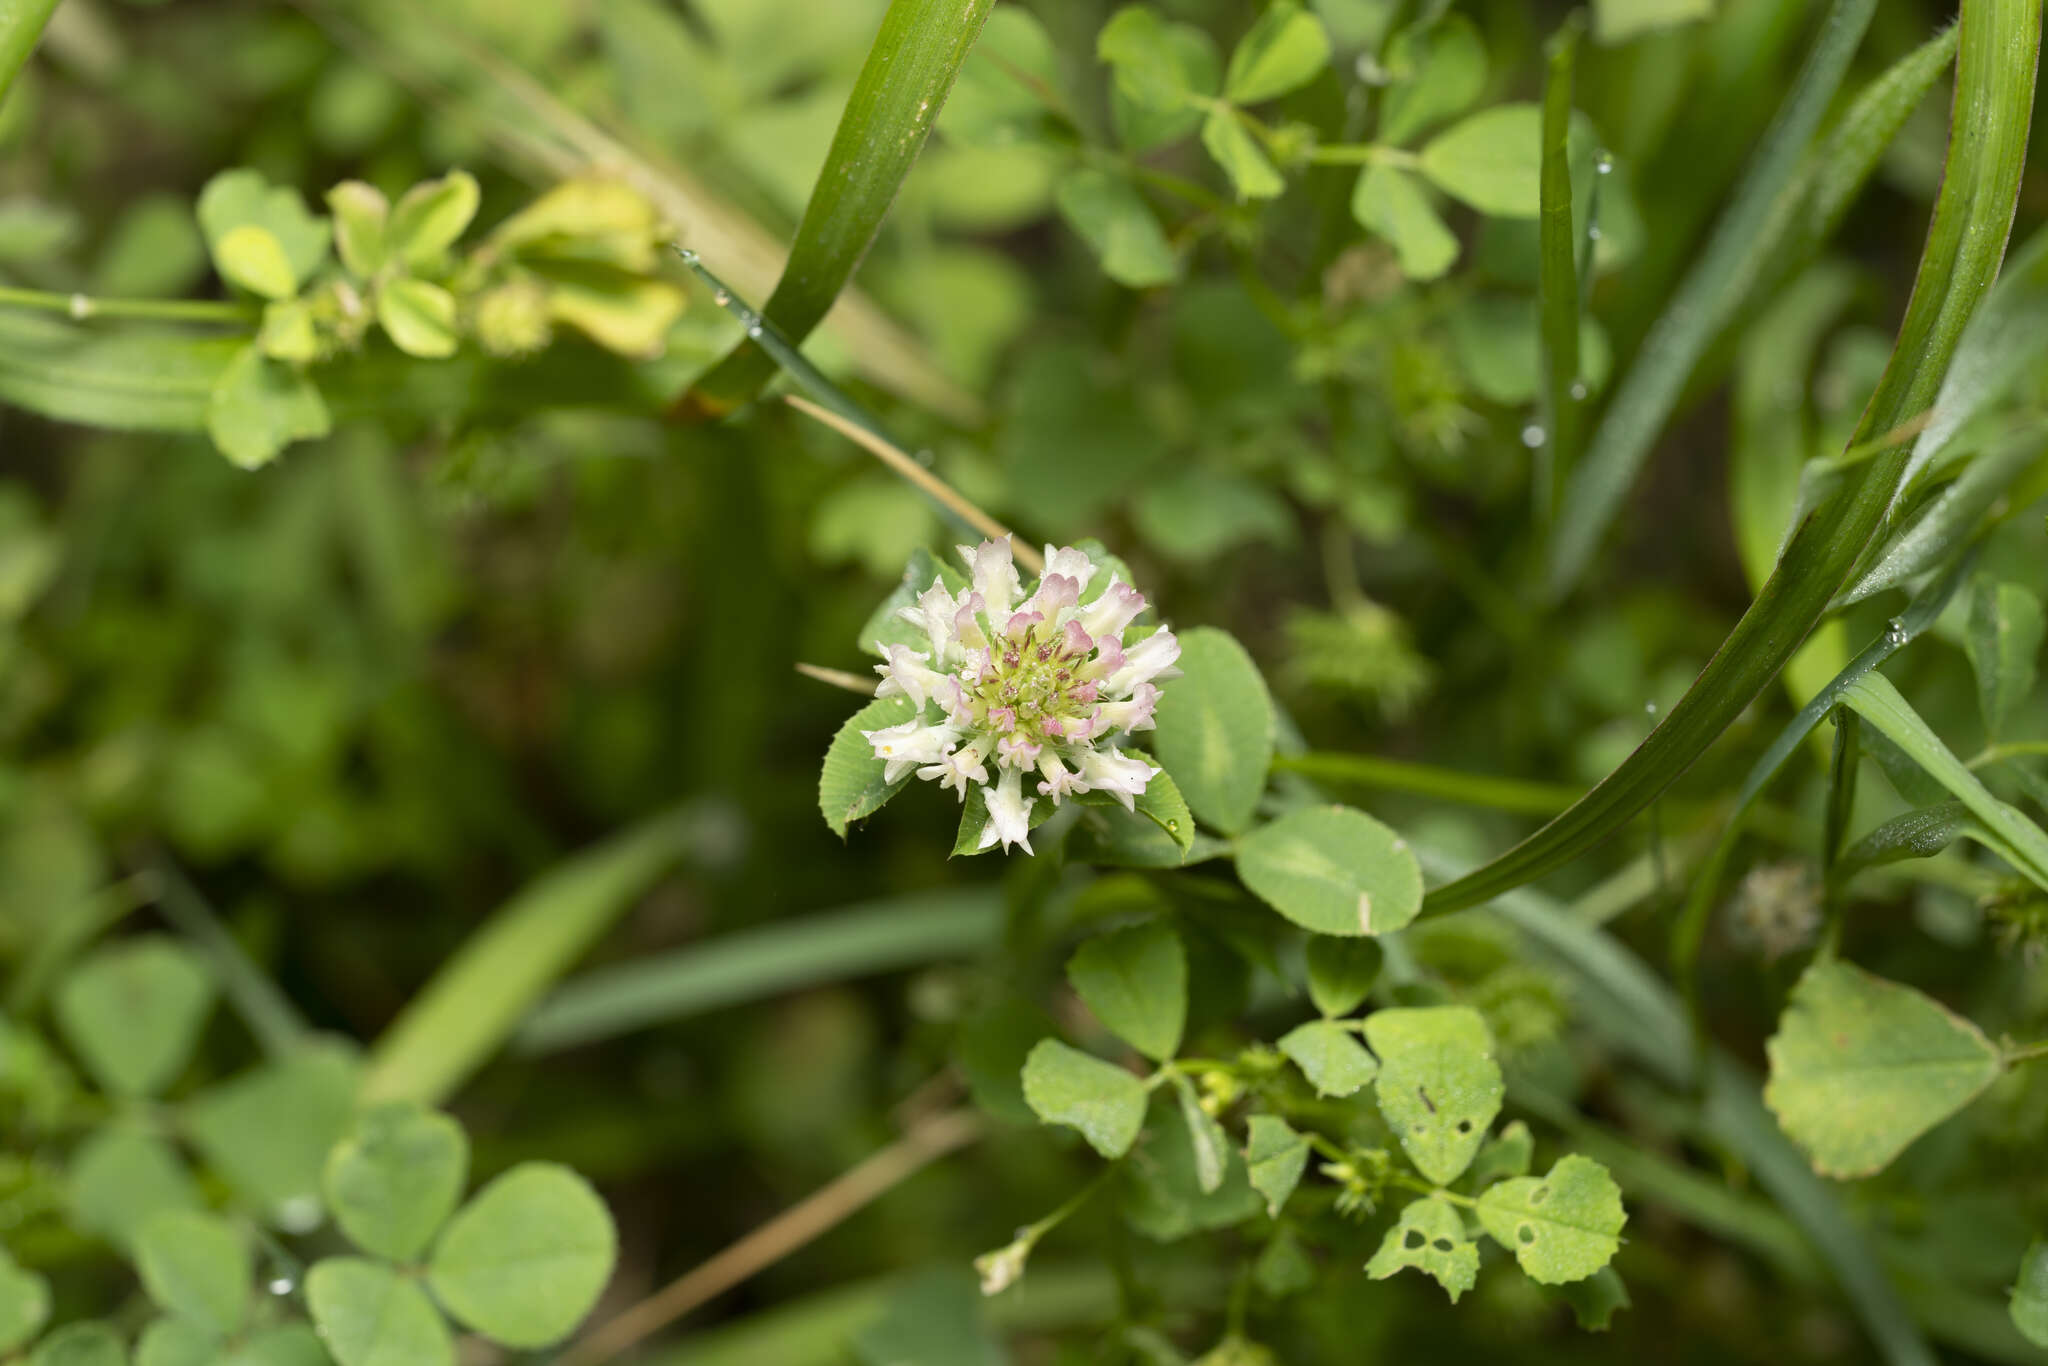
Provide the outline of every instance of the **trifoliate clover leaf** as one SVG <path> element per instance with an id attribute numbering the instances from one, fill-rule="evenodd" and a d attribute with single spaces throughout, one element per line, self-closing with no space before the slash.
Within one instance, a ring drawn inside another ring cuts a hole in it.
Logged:
<path id="1" fill-rule="evenodd" d="M 1415 1268 L 1436 1279 L 1454 1303 L 1475 1284 L 1479 1262 L 1478 1247 L 1467 1236 L 1458 1212 L 1447 1201 L 1427 1196 L 1407 1205 L 1365 1268 L 1371 1279 L 1385 1280 L 1405 1268 Z"/>
<path id="2" fill-rule="evenodd" d="M 1366 1039 L 1381 1062 L 1375 1093 L 1383 1116 L 1419 1172 L 1441 1186 L 1455 1180 L 1473 1160 L 1502 1104 L 1504 1083 L 1483 1018 L 1468 1006 L 1384 1009 L 1366 1018 Z"/>
<path id="3" fill-rule="evenodd" d="M 617 1233 L 605 1203 L 582 1177 L 557 1163 L 526 1162 L 498 1176 L 460 1209 L 437 1239 L 427 1277 L 436 1297 L 460 1323 L 506 1346 L 531 1349 L 548 1346 L 567 1336 L 588 1314 L 609 1279 L 617 1251 Z"/>
<path id="4" fill-rule="evenodd" d="M 1771 1068 L 1763 1098 L 1789 1136 L 1809 1154 L 1818 1173 L 1836 1177 L 1864 1176 L 1882 1169 L 1912 1141 L 1968 1104 L 2002 1073 L 2000 1051 L 1976 1026 L 1914 989 L 1878 977 L 1840 960 L 1825 960 L 1810 966 L 1793 990 L 1777 1032 L 1765 1045 Z"/>
<path id="5" fill-rule="evenodd" d="M 1294 1061 L 1319 1094 L 1328 1097 L 1340 1097 L 1350 1095 L 1372 1081 L 1379 1068 L 1375 1059 L 1346 1028 L 1335 1022 L 1324 1020 L 1303 1024 L 1285 1035 L 1277 1042 L 1281 1052 Z"/>
<path id="6" fill-rule="evenodd" d="M 1179 937 L 1167 923 L 1157 920 L 1090 938 L 1077 949 L 1067 964 L 1067 978 L 1078 995 L 1105 1027 L 1157 1062 L 1171 1058 L 1179 1048 L 1187 1009 L 1187 959 Z"/>
<path id="7" fill-rule="evenodd" d="M 1251 1185 L 1265 1198 L 1269 1215 L 1276 1218 L 1302 1177 L 1309 1154 L 1309 1142 L 1283 1119 L 1272 1115 L 1253 1115 L 1248 1121 L 1248 1143 L 1244 1154 Z"/>
<path id="8" fill-rule="evenodd" d="M 1581 1280 L 1604 1268 L 1619 1249 L 1619 1235 L 1626 1219 L 1618 1187 L 1601 1163 L 1574 1153 L 1559 1160 L 1545 1178 L 1516 1177 L 1492 1185 L 1478 1197 L 1478 1213 L 1482 1225 L 1494 1239 L 1514 1253 L 1525 1274 L 1542 1283 L 1555 1285 Z"/>
<path id="9" fill-rule="evenodd" d="M 1115 1159 L 1128 1152 L 1142 1125 L 1148 1096 L 1144 1084 L 1135 1075 L 1053 1039 L 1044 1039 L 1030 1051 L 1023 1070 L 1024 1095 L 1032 1110 L 1045 1122 L 1075 1128 L 1103 1157 Z"/>

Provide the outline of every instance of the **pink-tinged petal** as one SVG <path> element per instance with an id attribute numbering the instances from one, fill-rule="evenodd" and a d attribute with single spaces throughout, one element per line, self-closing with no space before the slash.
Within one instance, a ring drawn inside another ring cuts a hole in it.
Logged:
<path id="1" fill-rule="evenodd" d="M 956 640 L 965 650 L 988 649 L 989 643 L 978 618 L 986 609 L 986 603 L 980 594 L 970 592 L 962 596 L 953 612 L 953 633 Z"/>
<path id="2" fill-rule="evenodd" d="M 1063 738 L 1065 734 L 1065 730 L 1061 718 L 1054 716 L 1046 716 L 1041 718 L 1041 728 L 1046 736 L 1056 739 Z"/>
<path id="3" fill-rule="evenodd" d="M 996 751 L 1000 760 L 1011 767 L 1029 768 L 1037 763 L 1042 746 L 1016 735 L 1005 737 L 997 742 Z"/>
<path id="4" fill-rule="evenodd" d="M 1042 577 L 1038 589 L 1026 605 L 1057 622 L 1063 612 L 1069 612 L 1078 605 L 1080 587 L 1078 581 L 1070 576 L 1049 573 Z"/>
<path id="5" fill-rule="evenodd" d="M 1079 591 L 1084 591 L 1099 568 L 1085 552 L 1073 547 L 1055 547 L 1049 544 L 1044 549 L 1046 575 L 1058 575 L 1074 579 Z"/>
<path id="6" fill-rule="evenodd" d="M 1090 635 L 1098 639 L 1106 636 L 1117 637 L 1146 606 L 1146 599 L 1129 584 L 1118 580 L 1111 583 L 1101 596 L 1081 609 L 1080 619 Z"/>
<path id="7" fill-rule="evenodd" d="M 1066 695 L 1071 703 L 1084 705 L 1096 702 L 1100 691 L 1099 684 L 1093 679 L 1068 688 Z"/>
<path id="8" fill-rule="evenodd" d="M 1084 750 L 1079 757 L 1080 773 L 1089 790 L 1110 792 L 1129 810 L 1134 810 L 1134 798 L 1144 792 L 1152 777 L 1162 770 L 1139 760 L 1112 750 Z"/>
<path id="9" fill-rule="evenodd" d="M 1022 637 L 1031 628 L 1044 620 L 1043 614 L 1035 611 L 1019 611 L 1009 618 L 1003 629 L 1003 635 L 1013 643 Z"/>
<path id="10" fill-rule="evenodd" d="M 1047 752 L 1038 760 L 1038 768 L 1045 779 L 1036 787 L 1039 793 L 1050 798 L 1057 807 L 1066 795 L 1087 789 L 1079 782 L 1079 775 L 1066 768 L 1056 753 Z"/>
<path id="11" fill-rule="evenodd" d="M 1161 676 L 1172 677 L 1166 672 L 1180 656 L 1180 644 L 1170 630 L 1162 628 L 1124 652 L 1122 664 L 1103 679 L 1104 690 L 1112 694 L 1129 694 L 1139 684 Z"/>
<path id="12" fill-rule="evenodd" d="M 1137 684 L 1129 698 L 1102 704 L 1096 713 L 1099 724 L 1098 733 L 1117 730 L 1132 731 L 1152 728 L 1160 692 L 1156 686 L 1148 681 Z"/>
<path id="13" fill-rule="evenodd" d="M 1063 657 L 1072 658 L 1084 657 L 1094 649 L 1094 642 L 1077 620 L 1069 619 L 1063 627 L 1060 650 Z"/>

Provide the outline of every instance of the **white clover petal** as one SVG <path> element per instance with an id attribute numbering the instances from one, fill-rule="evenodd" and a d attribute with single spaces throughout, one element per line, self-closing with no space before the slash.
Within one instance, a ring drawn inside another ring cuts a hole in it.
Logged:
<path id="1" fill-rule="evenodd" d="M 1130 697 L 1101 704 L 1097 707 L 1094 717 L 1098 733 L 1149 729 L 1155 726 L 1155 714 L 1160 692 L 1156 685 L 1148 681 L 1138 683 L 1133 689 Z"/>
<path id="2" fill-rule="evenodd" d="M 873 748 L 875 756 L 885 762 L 885 781 L 894 783 L 909 767 L 940 762 L 961 738 L 961 732 L 954 726 L 926 724 L 922 719 L 915 718 L 895 726 L 862 732 Z"/>
<path id="3" fill-rule="evenodd" d="M 1045 566 L 1044 574 L 1048 576 L 1059 575 L 1076 580 L 1079 590 L 1084 592 L 1099 568 L 1086 552 L 1073 547 L 1055 547 L 1047 543 L 1044 550 Z"/>
<path id="4" fill-rule="evenodd" d="M 1098 639 L 1106 637 L 1121 638 L 1121 633 L 1146 606 L 1146 599 L 1127 583 L 1115 579 L 1095 601 L 1081 608 L 1078 619 L 1089 636 Z"/>
<path id="5" fill-rule="evenodd" d="M 886 646 L 886 663 L 874 667 L 884 680 L 876 689 L 876 697 L 887 697 L 901 694 L 908 697 L 914 706 L 922 710 L 928 696 L 945 693 L 951 677 L 929 667 L 924 663 L 930 656 L 926 653 L 916 652 L 899 643 Z"/>
<path id="6" fill-rule="evenodd" d="M 968 783 L 986 784 L 987 774 L 983 761 L 987 753 L 986 737 L 982 737 L 970 744 L 943 755 L 930 765 L 919 769 L 918 776 L 928 780 L 938 780 L 943 790 L 954 790 L 964 803 Z"/>
<path id="7" fill-rule="evenodd" d="M 1088 790 L 1109 792 L 1120 800 L 1127 810 L 1134 810 L 1134 798 L 1145 791 L 1152 777 L 1160 773 L 1160 769 L 1143 761 L 1114 751 L 1089 749 L 1079 755 L 1080 775 Z"/>
<path id="8" fill-rule="evenodd" d="M 1022 794 L 1020 774 L 1017 769 L 1005 769 L 999 782 L 993 788 L 983 788 L 989 821 L 982 833 L 978 848 L 989 848 L 1000 840 L 1006 849 L 1013 846 L 1021 846 L 1027 854 L 1033 852 L 1029 843 L 1031 800 Z"/>
<path id="9" fill-rule="evenodd" d="M 899 608 L 899 617 L 924 631 L 931 644 L 930 658 L 936 663 L 950 662 L 957 640 L 954 618 L 959 605 L 954 595 L 947 590 L 942 580 L 935 579 L 932 585 L 916 599 L 915 605 Z"/>
<path id="10" fill-rule="evenodd" d="M 1102 691 L 1113 697 L 1129 695 L 1141 684 L 1154 678 L 1178 676 L 1167 672 L 1180 655 L 1180 644 L 1170 630 L 1163 628 L 1121 653 L 1121 663 L 1101 681 Z"/>
<path id="11" fill-rule="evenodd" d="M 982 598 L 992 619 L 1006 616 L 1021 594 L 1021 585 L 1009 540 L 989 539 L 974 547 L 961 546 L 956 548 L 970 568 L 974 592 Z"/>

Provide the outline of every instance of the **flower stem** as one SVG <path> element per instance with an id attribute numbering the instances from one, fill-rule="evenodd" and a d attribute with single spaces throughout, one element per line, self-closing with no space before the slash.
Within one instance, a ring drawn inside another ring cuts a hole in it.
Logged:
<path id="1" fill-rule="evenodd" d="M 77 321 L 99 318 L 194 322 L 224 325 L 250 325 L 257 321 L 257 314 L 248 305 L 227 301 L 96 298 L 79 293 L 64 293 L 0 286 L 0 306 L 63 314 Z"/>

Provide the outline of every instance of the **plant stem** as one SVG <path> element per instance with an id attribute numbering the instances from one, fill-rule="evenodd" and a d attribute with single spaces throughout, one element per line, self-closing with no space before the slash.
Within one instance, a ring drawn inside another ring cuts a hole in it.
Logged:
<path id="1" fill-rule="evenodd" d="M 0 306 L 63 314 L 78 321 L 100 318 L 191 322 L 248 327 L 259 320 L 253 306 L 227 301 L 96 298 L 79 293 L 64 293 L 0 286 Z"/>
<path id="2" fill-rule="evenodd" d="M 815 1240 L 934 1161 L 980 1138 L 986 1130 L 978 1114 L 964 1108 L 945 1112 L 926 1121 L 717 1254 L 587 1334 L 559 1358 L 558 1366 L 593 1366 L 611 1360 L 679 1318 Z"/>
<path id="3" fill-rule="evenodd" d="M 1324 165 L 1387 165 L 1410 169 L 1419 165 L 1420 159 L 1415 153 L 1402 149 L 1374 143 L 1318 146 L 1310 151 L 1307 158 L 1310 163 Z"/>
<path id="4" fill-rule="evenodd" d="M 2008 1068 L 2029 1062 L 2048 1058 L 2048 1040 L 2041 1040 L 2034 1043 L 2012 1047 L 2005 1052 L 2004 1061 Z"/>
<path id="5" fill-rule="evenodd" d="M 1017 541 L 1009 530 L 881 435 L 799 395 L 784 395 L 784 403 L 862 446 L 895 472 L 990 539 L 1011 541 L 1015 558 L 1034 573 L 1042 573 L 1045 564 L 1038 552 Z"/>
<path id="6" fill-rule="evenodd" d="M 214 909 L 168 857 L 153 853 L 146 867 L 158 890 L 158 906 L 163 916 L 208 956 L 228 1000 L 268 1056 L 275 1060 L 291 1054 L 311 1031 L 307 1021 L 222 924 Z"/>
<path id="7" fill-rule="evenodd" d="M 877 686 L 877 680 L 846 671 L 797 661 L 793 668 L 800 674 L 823 683 L 865 696 L 873 696 Z"/>
<path id="8" fill-rule="evenodd" d="M 2048 741 L 2026 741 L 1997 744 L 1988 747 L 1967 762 L 1967 767 L 1975 770 L 2014 758 L 2023 757 L 2048 756 Z"/>

